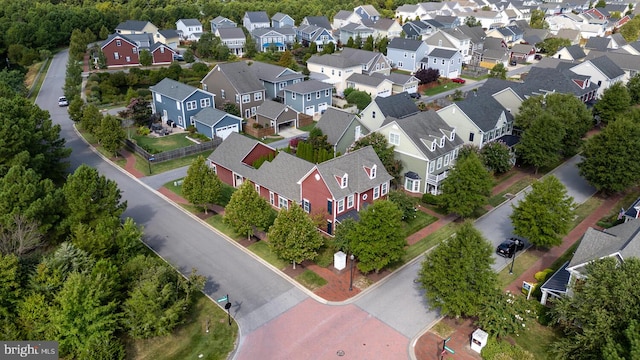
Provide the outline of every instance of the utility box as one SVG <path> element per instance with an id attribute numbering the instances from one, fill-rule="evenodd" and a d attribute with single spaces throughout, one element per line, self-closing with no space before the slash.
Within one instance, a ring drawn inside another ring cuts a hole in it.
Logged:
<path id="1" fill-rule="evenodd" d="M 334 254 L 334 268 L 340 271 L 346 268 L 347 255 L 343 251 L 339 251 Z"/>
<path id="2" fill-rule="evenodd" d="M 472 333 L 471 342 L 471 349 L 477 352 L 477 353 L 481 353 L 482 348 L 486 346 L 488 338 L 488 333 L 484 331 L 481 329 L 477 329 Z"/>

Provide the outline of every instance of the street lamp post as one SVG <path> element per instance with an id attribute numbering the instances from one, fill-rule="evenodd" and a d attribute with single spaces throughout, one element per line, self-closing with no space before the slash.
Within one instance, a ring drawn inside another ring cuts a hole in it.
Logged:
<path id="1" fill-rule="evenodd" d="M 353 254 L 351 254 L 350 257 L 351 262 L 350 271 L 350 282 L 349 291 L 352 291 L 353 289 L 353 273 L 354 267 L 353 269 L 354 263 L 354 258 L 355 258 Z"/>
<path id="2" fill-rule="evenodd" d="M 515 261 L 515 259 L 520 240 L 516 239 L 514 242 L 514 250 L 512 258 L 512 262 L 510 267 L 509 274 L 512 275 L 513 273 L 513 269 Z"/>
<path id="3" fill-rule="evenodd" d="M 149 173 L 152 174 L 152 171 L 151 162 L 155 160 L 155 157 L 152 156 L 148 158 Z"/>

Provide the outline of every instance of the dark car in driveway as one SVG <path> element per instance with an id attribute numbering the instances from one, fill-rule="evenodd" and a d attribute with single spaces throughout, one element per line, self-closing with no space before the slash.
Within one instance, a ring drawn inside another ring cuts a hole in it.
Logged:
<path id="1" fill-rule="evenodd" d="M 410 93 L 409 96 L 414 99 L 419 99 L 421 98 L 421 94 L 417 92 L 413 93 Z"/>
<path id="2" fill-rule="evenodd" d="M 504 257 L 511 258 L 515 255 L 516 252 L 522 250 L 524 247 L 524 241 L 513 237 L 504 241 L 497 247 L 496 252 L 499 255 Z"/>

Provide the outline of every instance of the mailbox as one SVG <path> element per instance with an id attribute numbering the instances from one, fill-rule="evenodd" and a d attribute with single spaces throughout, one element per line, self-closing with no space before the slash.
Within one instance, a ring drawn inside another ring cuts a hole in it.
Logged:
<path id="1" fill-rule="evenodd" d="M 484 331 L 481 329 L 477 329 L 472 333 L 471 342 L 471 349 L 477 352 L 477 353 L 481 353 L 482 348 L 486 346 L 488 338 L 488 333 Z"/>

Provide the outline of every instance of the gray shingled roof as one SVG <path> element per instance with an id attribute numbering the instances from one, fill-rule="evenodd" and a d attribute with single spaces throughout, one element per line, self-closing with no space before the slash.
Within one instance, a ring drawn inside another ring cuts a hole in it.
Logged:
<path id="1" fill-rule="evenodd" d="M 282 151 L 281 150 L 271 162 L 265 161 L 254 173 L 250 179 L 256 183 L 292 201 L 301 202 L 300 195 L 300 185 L 296 183 L 313 168 L 314 164 Z"/>
<path id="2" fill-rule="evenodd" d="M 294 84 L 287 86 L 282 90 L 301 94 L 305 94 L 309 93 L 333 88 L 332 84 L 329 84 L 316 80 L 311 79 L 311 80 L 304 81 Z"/>
<path id="3" fill-rule="evenodd" d="M 255 61 L 250 63 L 249 69 L 253 71 L 255 75 L 258 79 L 264 80 L 274 83 L 272 82 L 284 81 L 292 79 L 303 79 L 304 75 L 299 72 L 296 72 L 288 68 L 280 66 L 257 61 Z"/>
<path id="4" fill-rule="evenodd" d="M 373 100 L 378 106 L 383 115 L 386 117 L 402 118 L 420 112 L 416 104 L 405 91 L 398 94 L 387 97 L 377 97 Z"/>
<path id="5" fill-rule="evenodd" d="M 490 94 L 478 93 L 477 94 L 468 96 L 463 100 L 455 104 L 463 111 L 466 116 L 470 119 L 484 132 L 488 132 L 495 128 L 501 114 L 505 112 L 507 116 L 510 116 L 498 101 L 494 99 Z"/>
<path id="6" fill-rule="evenodd" d="M 193 117 L 198 121 L 207 125 L 212 126 L 216 124 L 226 116 L 231 115 L 215 108 L 204 108 Z"/>
<path id="7" fill-rule="evenodd" d="M 253 72 L 246 63 L 242 61 L 237 61 L 239 62 L 223 63 L 217 64 L 213 71 L 218 71 L 216 68 L 220 69 L 238 91 L 241 94 L 264 90 L 262 83 L 256 78 Z"/>
<path id="8" fill-rule="evenodd" d="M 257 140 L 251 139 L 232 131 L 228 136 L 212 153 L 208 158 L 209 160 L 235 172 L 247 178 L 253 179 L 255 176 L 256 169 L 243 163 L 242 161 L 246 156 L 256 145 L 260 144 L 263 146 L 270 147 L 261 143 Z"/>
<path id="9" fill-rule="evenodd" d="M 383 74 L 381 73 L 375 72 L 371 74 L 371 76 L 389 80 L 394 84 L 400 85 L 404 85 L 413 80 L 414 81 L 419 81 L 418 79 L 411 75 L 404 74 L 395 72 L 393 72 L 388 75 Z"/>
<path id="10" fill-rule="evenodd" d="M 368 146 L 316 165 L 319 172 L 333 196 L 334 199 L 344 198 L 351 194 L 364 192 L 382 183 L 390 181 L 393 178 L 388 174 L 379 158 L 371 146 Z M 346 188 L 341 189 L 336 177 L 341 177 L 345 174 L 348 174 L 348 183 Z M 377 170 L 375 179 L 370 179 L 364 168 L 365 166 L 371 168 L 374 164 Z"/>
<path id="11" fill-rule="evenodd" d="M 582 59 L 586 57 L 586 55 L 582 48 L 578 44 L 567 47 L 566 48 L 566 49 L 572 57 L 574 60 L 578 60 Z"/>
<path id="12" fill-rule="evenodd" d="M 418 50 L 418 49 L 424 42 L 420 40 L 407 39 L 401 38 L 393 38 L 388 44 L 387 48 L 414 51 Z"/>
<path id="13" fill-rule="evenodd" d="M 601 56 L 605 56 L 612 60 L 617 66 L 624 70 L 631 70 L 636 72 L 640 72 L 640 61 L 638 61 L 638 56 L 626 53 L 618 52 L 601 52 L 593 50 L 589 54 L 586 58 L 587 60 Z"/>
<path id="14" fill-rule="evenodd" d="M 457 52 L 456 50 L 453 50 L 441 48 L 434 48 L 428 55 L 428 57 L 433 57 L 449 59 L 453 57 Z"/>
<path id="15" fill-rule="evenodd" d="M 285 104 L 278 102 L 270 100 L 265 100 L 257 109 L 257 115 L 263 116 L 269 119 L 275 119 L 288 107 Z"/>
<path id="16" fill-rule="evenodd" d="M 453 141 L 450 141 L 450 135 L 454 128 L 450 126 L 433 110 L 421 112 L 402 119 L 390 118 L 385 119 L 385 124 L 395 122 L 419 149 L 427 159 L 435 159 L 449 153 L 458 147 L 463 145 L 463 140 L 456 136 Z M 430 146 L 435 140 L 436 144 L 436 149 L 432 152 Z M 446 139 L 443 147 L 439 146 L 443 135 Z"/>
<path id="17" fill-rule="evenodd" d="M 221 40 L 238 39 L 246 39 L 244 32 L 241 28 L 237 27 L 229 27 L 225 28 L 218 28 L 217 30 L 221 39 Z"/>
<path id="18" fill-rule="evenodd" d="M 284 19 L 288 16 L 290 17 L 289 15 L 279 12 L 278 12 L 272 16 L 272 20 L 279 21 L 283 20 Z"/>
<path id="19" fill-rule="evenodd" d="M 307 61 L 307 63 L 322 65 L 342 69 L 353 67 L 357 66 L 361 64 L 351 59 L 335 55 L 329 54 L 325 54 L 323 55 L 314 55 L 310 57 Z"/>
<path id="20" fill-rule="evenodd" d="M 256 23 L 261 23 L 270 22 L 270 20 L 268 14 L 264 11 L 246 11 L 245 16 L 249 19 L 251 23 L 255 24 Z"/>
<path id="21" fill-rule="evenodd" d="M 336 54 L 336 56 L 340 56 L 346 58 L 348 58 L 360 64 L 367 64 L 373 60 L 381 54 L 376 52 L 358 49 L 347 48 L 345 47 L 341 52 Z"/>
<path id="22" fill-rule="evenodd" d="M 561 268 L 557 271 L 542 285 L 541 289 L 551 290 L 556 292 L 560 292 L 565 293 L 567 289 L 567 287 L 570 277 L 570 273 L 566 269 L 569 263 L 570 262 L 565 262 Z"/>
<path id="23" fill-rule="evenodd" d="M 606 56 L 600 56 L 600 57 L 589 60 L 592 64 L 606 75 L 610 79 L 614 79 L 620 76 L 624 75 L 624 71 L 610 59 Z"/>
<path id="24" fill-rule="evenodd" d="M 602 231 L 590 228 L 586 231 L 568 266 L 569 268 L 578 267 L 595 260 L 612 255 L 619 252 L 623 259 L 632 257 L 636 258 L 640 257 L 640 220 L 632 220 Z"/>
<path id="25" fill-rule="evenodd" d="M 170 29 L 166 29 L 162 30 L 158 30 L 158 32 L 166 38 L 169 38 L 178 37 L 179 35 L 177 31 L 178 30 Z"/>
<path id="26" fill-rule="evenodd" d="M 608 48 L 611 41 L 612 40 L 608 38 L 598 37 L 592 37 L 587 40 L 587 42 L 584 47 L 587 49 L 592 49 L 597 50 L 604 51 Z"/>
<path id="27" fill-rule="evenodd" d="M 126 20 L 128 21 L 121 22 L 116 28 L 116 30 L 127 30 L 138 31 L 142 31 L 144 28 L 149 22 L 148 21 L 130 20 Z"/>
<path id="28" fill-rule="evenodd" d="M 175 100 L 179 101 L 183 101 L 192 94 L 198 89 L 192 86 L 173 80 L 169 78 L 165 78 L 155 85 L 150 87 L 151 91 L 158 93 Z"/>
<path id="29" fill-rule="evenodd" d="M 335 146 L 342 137 L 349 126 L 353 121 L 356 115 L 334 108 L 329 107 L 318 121 L 316 127 L 320 129 L 325 136 L 326 134 L 328 143 Z"/>
<path id="30" fill-rule="evenodd" d="M 353 13 L 353 11 L 341 10 L 340 10 L 333 16 L 334 20 L 336 19 L 341 20 L 345 20 L 349 18 Z"/>
<path id="31" fill-rule="evenodd" d="M 294 29 L 289 27 L 277 28 L 265 27 L 267 28 L 257 28 L 255 29 L 251 32 L 252 36 L 259 37 L 263 36 L 271 32 L 272 32 L 283 35 L 292 35 L 296 34 Z"/>
<path id="32" fill-rule="evenodd" d="M 324 28 L 330 30 L 332 29 L 331 24 L 326 16 L 308 16 L 304 18 L 306 19 L 308 24 L 313 25 Z"/>
<path id="33" fill-rule="evenodd" d="M 539 95 L 548 92 L 570 93 L 579 97 L 592 91 L 597 90 L 598 85 L 591 82 L 588 88 L 584 89 L 580 88 L 572 79 L 583 80 L 587 78 L 585 76 L 576 74 L 569 70 L 563 70 L 547 68 L 532 67 L 524 82 L 518 86 L 512 87 L 523 99 L 524 96 Z"/>
<path id="34" fill-rule="evenodd" d="M 353 83 L 376 87 L 386 80 L 385 78 L 375 77 L 363 74 L 353 73 L 353 74 L 349 76 L 346 80 L 349 82 L 353 82 Z"/>
<path id="35" fill-rule="evenodd" d="M 184 25 L 189 26 L 202 26 L 202 25 L 199 20 L 195 19 L 180 19 Z"/>

